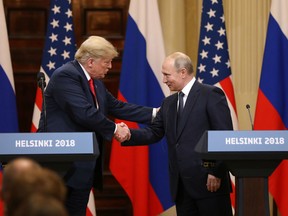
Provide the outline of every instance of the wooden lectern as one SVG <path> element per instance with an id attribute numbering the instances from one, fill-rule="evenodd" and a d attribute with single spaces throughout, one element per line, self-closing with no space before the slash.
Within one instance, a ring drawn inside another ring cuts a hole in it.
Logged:
<path id="1" fill-rule="evenodd" d="M 244 206 L 246 194 L 243 193 L 243 185 L 244 179 L 248 179 L 259 178 L 263 180 L 263 199 L 257 200 L 252 190 L 249 195 L 253 201 L 255 206 L 262 206 L 264 207 L 262 215 L 269 216 L 268 178 L 280 163 L 284 159 L 288 158 L 288 131 L 206 131 L 198 143 L 195 149 L 201 156 L 204 160 L 220 160 L 224 162 L 230 171 L 236 178 L 236 216 L 253 216 L 257 214 L 253 213 L 253 208 L 248 209 Z"/>

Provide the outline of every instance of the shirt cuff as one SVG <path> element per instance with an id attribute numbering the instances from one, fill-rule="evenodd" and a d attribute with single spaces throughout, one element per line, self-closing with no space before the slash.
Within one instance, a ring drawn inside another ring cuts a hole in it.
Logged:
<path id="1" fill-rule="evenodd" d="M 115 123 L 114 135 L 116 133 L 117 129 L 117 124 Z"/>

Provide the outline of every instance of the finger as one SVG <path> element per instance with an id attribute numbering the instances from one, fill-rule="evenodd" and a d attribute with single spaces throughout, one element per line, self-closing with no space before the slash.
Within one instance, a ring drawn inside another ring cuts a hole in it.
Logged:
<path id="1" fill-rule="evenodd" d="M 220 187 L 219 183 L 211 183 L 207 184 L 207 190 L 211 192 L 216 192 L 219 188 Z"/>

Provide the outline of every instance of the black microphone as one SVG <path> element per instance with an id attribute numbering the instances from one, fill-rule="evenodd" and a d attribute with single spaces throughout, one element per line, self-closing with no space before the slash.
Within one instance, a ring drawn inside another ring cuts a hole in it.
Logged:
<path id="1" fill-rule="evenodd" d="M 44 92 L 44 90 L 46 86 L 45 78 L 45 74 L 43 72 L 39 72 L 37 75 L 38 86 L 41 90 L 42 94 L 42 107 L 44 126 L 44 132 L 47 132 L 47 121 L 46 106 L 46 102 Z"/>
<path id="2" fill-rule="evenodd" d="M 246 106 L 247 111 L 248 110 L 250 121 L 251 126 L 252 130 L 254 130 L 254 126 L 252 120 L 250 109 L 250 105 L 248 103 Z"/>
<path id="3" fill-rule="evenodd" d="M 43 91 L 46 86 L 45 77 L 45 76 L 43 72 L 39 72 L 37 75 L 38 87 L 42 89 Z"/>

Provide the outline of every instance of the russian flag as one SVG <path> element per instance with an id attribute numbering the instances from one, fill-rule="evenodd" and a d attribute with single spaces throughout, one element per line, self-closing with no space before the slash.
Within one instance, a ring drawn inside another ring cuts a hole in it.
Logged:
<path id="1" fill-rule="evenodd" d="M 159 107 L 162 100 L 169 94 L 169 90 L 162 82 L 161 66 L 165 56 L 162 33 L 157 1 L 153 0 L 131 0 L 130 2 L 124 50 L 119 92 L 118 93 L 118 99 L 137 104 L 154 107 Z M 110 160 L 110 169 L 112 173 L 122 186 L 128 195 L 133 205 L 133 212 L 135 216 L 152 216 L 160 214 L 171 208 L 174 204 L 171 199 L 169 185 L 167 145 L 165 140 L 153 145 L 132 147 L 121 147 L 119 142 L 113 139 Z M 143 126 L 136 123 L 128 122 L 124 122 L 131 128 L 138 128 Z"/>
<path id="2" fill-rule="evenodd" d="M 1 28 L 0 35 L 1 46 L 0 59 L 0 120 L 1 118 L 0 125 L 0 132 L 4 133 L 11 132 L 18 132 L 18 121 L 16 105 L 16 99 L 14 81 L 11 61 L 8 37 L 6 25 L 5 16 L 3 5 L 3 1 L 1 0 L 0 5 L 0 30 Z"/>
<path id="3" fill-rule="evenodd" d="M 0 62 L 0 120 L 0 133 L 18 132 L 18 120 L 16 104 L 16 99 L 14 81 L 10 53 L 6 23 L 4 10 L 3 6 L 3 2 L 4 1 L 0 0 L 0 39 L 1 43 Z M 0 216 L 4 215 L 3 203 L 4 202 L 0 201 Z M 2 165 L 0 162 L 0 184 L 2 188 Z"/>
<path id="4" fill-rule="evenodd" d="M 288 4 L 287 0 L 272 0 L 267 33 L 266 42 L 263 60 L 262 69 L 255 113 L 254 128 L 257 130 L 287 130 L 288 124 L 288 60 Z M 272 174 L 269 178 L 269 191 L 275 201 L 281 215 L 288 215 L 288 196 L 287 198 L 288 190 L 288 161 L 284 160 Z"/>

